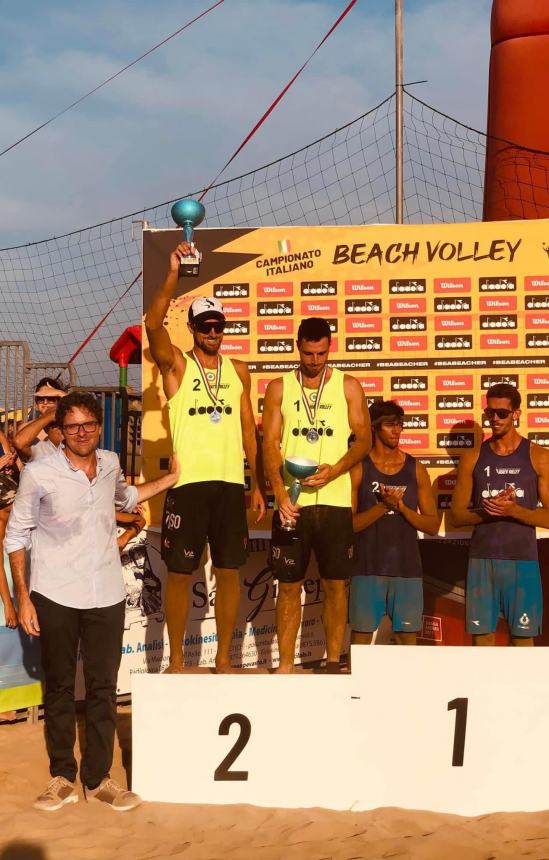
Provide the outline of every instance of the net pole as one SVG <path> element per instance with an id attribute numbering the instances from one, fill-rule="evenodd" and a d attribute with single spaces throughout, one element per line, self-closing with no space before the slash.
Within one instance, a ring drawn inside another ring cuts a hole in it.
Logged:
<path id="1" fill-rule="evenodd" d="M 404 191 L 403 160 L 404 132 L 404 111 L 403 100 L 404 96 L 403 69 L 403 0 L 395 0 L 395 89 L 396 93 L 395 104 L 395 134 L 396 180 L 395 215 L 397 224 L 403 224 Z"/>

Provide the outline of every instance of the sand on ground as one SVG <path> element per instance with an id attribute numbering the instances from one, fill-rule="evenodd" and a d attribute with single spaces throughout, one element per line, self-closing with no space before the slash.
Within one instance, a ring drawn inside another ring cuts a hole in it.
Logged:
<path id="1" fill-rule="evenodd" d="M 0 860 L 164 860 L 171 857 L 189 860 L 358 860 L 364 858 L 390 858 L 394 860 L 508 860 L 549 858 L 549 812 L 535 813 L 492 814 L 473 818 L 386 807 L 368 812 L 337 812 L 318 808 L 293 810 L 230 805 L 184 805 L 148 803 L 128 813 L 116 813 L 107 807 L 80 802 L 50 814 L 32 810 L 32 800 L 45 786 L 49 778 L 42 721 L 35 723 L 0 724 Z M 119 708 L 118 735 L 112 775 L 125 785 L 130 759 L 130 708 Z"/>

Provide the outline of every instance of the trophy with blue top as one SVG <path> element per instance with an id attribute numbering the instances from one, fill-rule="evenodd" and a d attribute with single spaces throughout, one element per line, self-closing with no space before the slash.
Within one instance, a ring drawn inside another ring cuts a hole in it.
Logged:
<path id="1" fill-rule="evenodd" d="M 198 201 L 189 199 L 175 201 L 171 209 L 171 215 L 177 225 L 183 227 L 183 239 L 191 245 L 192 253 L 180 260 L 179 277 L 196 277 L 199 273 L 202 255 L 194 245 L 193 240 L 193 236 L 194 228 L 202 222 L 205 216 L 205 207 Z"/>

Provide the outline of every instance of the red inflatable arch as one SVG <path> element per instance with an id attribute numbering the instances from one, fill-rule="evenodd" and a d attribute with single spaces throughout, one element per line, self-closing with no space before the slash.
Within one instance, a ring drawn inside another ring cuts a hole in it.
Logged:
<path id="1" fill-rule="evenodd" d="M 493 0 L 491 27 L 491 50 L 487 130 L 488 134 L 484 200 L 484 220 L 529 219 L 549 217 L 549 154 L 549 98 L 549 0 Z"/>

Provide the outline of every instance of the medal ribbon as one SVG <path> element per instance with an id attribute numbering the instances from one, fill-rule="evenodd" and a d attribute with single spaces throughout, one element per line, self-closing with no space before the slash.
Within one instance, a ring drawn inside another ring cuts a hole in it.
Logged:
<path id="1" fill-rule="evenodd" d="M 204 370 L 193 349 L 192 356 L 196 364 L 208 395 L 216 410 L 218 405 L 218 397 L 221 381 L 221 359 L 218 353 L 217 358 L 217 375 L 215 389 L 211 386 Z"/>
<path id="2" fill-rule="evenodd" d="M 297 378 L 302 394 L 302 400 L 307 417 L 312 427 L 315 427 L 316 418 L 316 414 L 320 404 L 326 376 L 328 368 L 326 364 L 317 391 L 317 398 L 313 409 L 310 405 L 304 390 L 301 368 L 299 368 L 297 374 Z"/>

